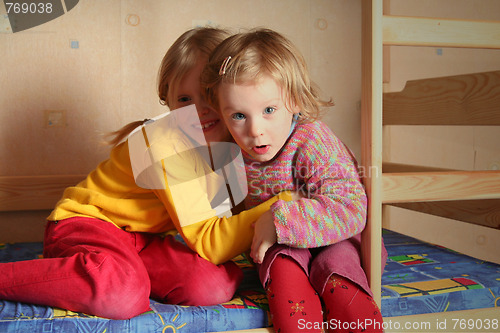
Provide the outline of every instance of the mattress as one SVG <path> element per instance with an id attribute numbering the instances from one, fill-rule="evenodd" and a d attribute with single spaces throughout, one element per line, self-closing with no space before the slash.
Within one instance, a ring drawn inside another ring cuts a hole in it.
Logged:
<path id="1" fill-rule="evenodd" d="M 500 265 L 471 257 L 440 246 L 423 242 L 416 239 L 387 230 L 383 230 L 383 237 L 389 257 L 385 267 L 382 279 L 382 291 L 381 310 L 384 317 L 392 317 L 397 316 L 496 307 L 500 298 Z"/>
<path id="2" fill-rule="evenodd" d="M 420 241 L 416 239 L 384 229 L 383 236 L 389 256 L 382 279 L 382 313 L 384 317 L 390 317 L 415 314 L 493 307 L 500 296 L 500 265 L 475 259 L 445 248 Z M 55 308 L 0 300 L 0 332 L 44 332 L 48 333 L 69 332 L 87 333 L 94 332 L 116 333 L 133 332 L 149 333 L 172 332 L 188 333 L 212 332 L 266 327 L 270 325 L 267 301 L 255 270 L 242 255 L 234 259 L 243 270 L 245 278 L 233 300 L 227 303 L 214 306 L 192 307 L 163 304 L 150 300 L 151 311 L 128 320 L 111 320 Z M 6 262 L 41 258 L 42 243 L 0 244 L 0 262 Z"/>

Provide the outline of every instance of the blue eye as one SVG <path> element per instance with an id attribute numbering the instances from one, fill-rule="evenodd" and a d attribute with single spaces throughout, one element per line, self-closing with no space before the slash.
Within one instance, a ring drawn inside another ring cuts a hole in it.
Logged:
<path id="1" fill-rule="evenodd" d="M 276 109 L 273 107 L 266 107 L 264 111 L 265 114 L 270 114 L 274 113 Z"/>
<path id="2" fill-rule="evenodd" d="M 234 120 L 241 120 L 245 119 L 245 116 L 241 113 L 235 113 L 230 117 Z"/>

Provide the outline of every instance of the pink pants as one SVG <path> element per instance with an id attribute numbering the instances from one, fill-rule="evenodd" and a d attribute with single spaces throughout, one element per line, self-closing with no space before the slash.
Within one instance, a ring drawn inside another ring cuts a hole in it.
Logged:
<path id="1" fill-rule="evenodd" d="M 44 259 L 33 260 L 0 264 L 0 299 L 52 306 L 113 319 L 127 319 L 149 310 L 149 297 L 166 303 L 186 305 L 213 305 L 230 300 L 242 278 L 241 270 L 232 262 L 217 266 L 202 258 L 183 244 L 174 240 L 172 236 L 162 237 L 150 234 L 125 232 L 108 222 L 90 218 L 77 217 L 55 222 L 48 222 L 45 233 L 44 248 Z"/>

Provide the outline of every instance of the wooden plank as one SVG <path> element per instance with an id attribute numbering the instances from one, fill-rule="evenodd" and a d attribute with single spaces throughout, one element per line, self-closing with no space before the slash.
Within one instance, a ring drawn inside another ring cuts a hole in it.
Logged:
<path id="1" fill-rule="evenodd" d="M 392 16 L 383 16 L 383 37 L 385 45 L 422 46 L 449 47 L 481 48 L 492 49 L 500 49 L 500 22 L 494 21 L 466 20 L 435 18 L 393 16 Z"/>
<path id="2" fill-rule="evenodd" d="M 47 176 L 15 176 L 11 177 L 5 176 L 0 177 L 0 211 L 38 210 L 45 209 L 49 209 L 53 208 L 62 195 L 65 188 L 71 186 L 75 185 L 86 177 L 86 175 L 51 175 Z"/>
<path id="3" fill-rule="evenodd" d="M 364 269 L 367 274 L 368 280 L 376 302 L 380 307 L 381 301 L 381 258 L 382 192 L 381 174 L 382 170 L 382 72 L 383 59 L 382 38 L 382 18 L 383 4 L 382 0 L 363 0 L 362 5 L 362 129 L 362 150 L 361 167 L 367 172 L 363 172 L 363 180 L 369 199 L 367 224 L 362 234 L 361 255 Z"/>
<path id="4" fill-rule="evenodd" d="M 433 201 L 465 200 L 488 199 L 500 199 L 500 171 L 453 171 L 449 172 L 427 172 L 405 173 L 383 173 L 383 203 L 389 203 Z"/>
<path id="5" fill-rule="evenodd" d="M 383 46 L 383 83 L 390 83 L 390 53 L 391 49 L 390 46 Z M 383 15 L 390 15 L 390 0 L 383 0 Z"/>
<path id="6" fill-rule="evenodd" d="M 418 172 L 441 171 L 458 171 L 456 170 L 449 169 L 443 168 L 425 166 L 415 165 L 390 162 L 383 162 L 383 164 L 382 169 L 384 173 L 395 173 L 414 172 Z"/>
<path id="7" fill-rule="evenodd" d="M 383 125 L 500 125 L 500 71 L 482 73 L 409 81 L 401 92 L 385 93 L 383 102 L 384 112 Z"/>
<path id="8" fill-rule="evenodd" d="M 393 206 L 452 219 L 484 226 L 497 229 L 500 229 L 500 199 L 491 199 L 487 200 L 471 200 L 449 201 L 423 202 L 390 204 Z"/>

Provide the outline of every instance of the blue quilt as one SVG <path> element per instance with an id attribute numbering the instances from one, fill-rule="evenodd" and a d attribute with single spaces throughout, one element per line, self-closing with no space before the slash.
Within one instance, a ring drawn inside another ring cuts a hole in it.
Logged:
<path id="1" fill-rule="evenodd" d="M 429 244 L 391 231 L 383 230 L 383 237 L 389 256 L 382 279 L 382 313 L 385 317 L 491 307 L 500 299 L 500 265 L 475 259 L 442 247 Z M 215 306 L 193 307 L 171 305 L 150 301 L 151 311 L 128 320 L 111 320 L 55 308 L 0 300 L 0 332 L 93 333 L 123 333 L 127 332 L 156 333 L 166 333 L 213 332 L 266 327 L 270 325 L 267 301 L 255 271 L 242 256 L 235 260 L 244 270 L 245 278 L 238 292 L 231 302 Z M 5 262 L 34 259 L 41 257 L 42 243 L 18 243 L 16 244 L 0 244 L 0 262 Z"/>
<path id="2" fill-rule="evenodd" d="M 389 257 L 382 278 L 382 315 L 386 317 L 473 309 L 494 307 L 499 305 L 500 293 L 500 265 L 473 258 L 443 247 L 422 242 L 416 239 L 390 231 L 383 230 L 383 237 Z"/>

